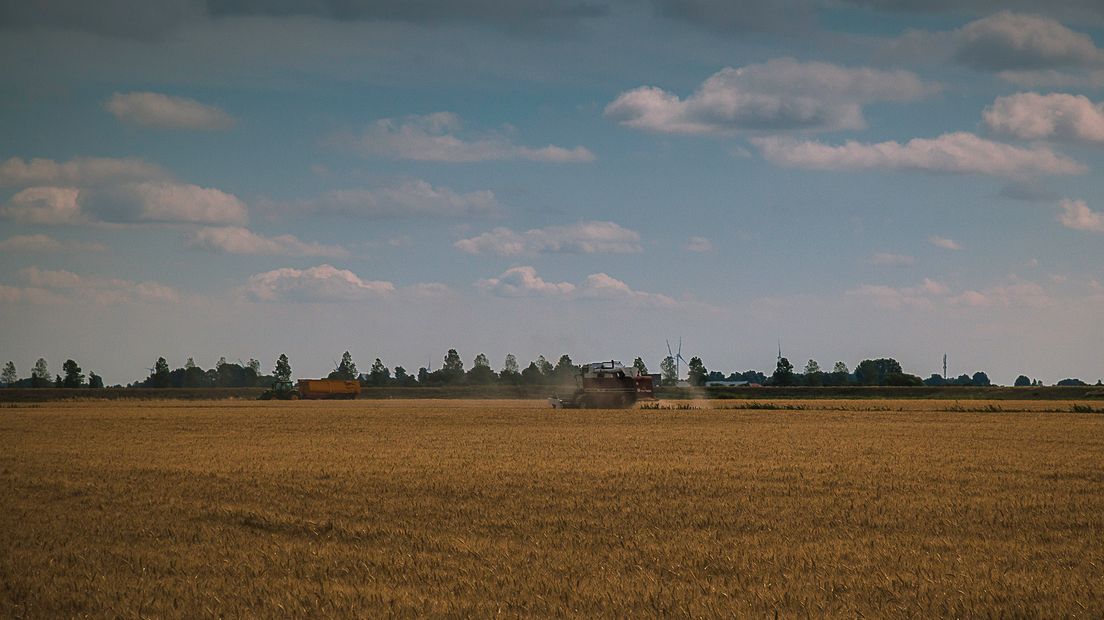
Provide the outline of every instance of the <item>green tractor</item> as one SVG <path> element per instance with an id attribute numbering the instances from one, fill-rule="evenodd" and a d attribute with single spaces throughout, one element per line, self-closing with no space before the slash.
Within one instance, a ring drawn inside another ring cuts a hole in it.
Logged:
<path id="1" fill-rule="evenodd" d="M 301 395 L 295 384 L 290 381 L 277 380 L 270 389 L 264 391 L 258 398 L 258 400 L 270 400 L 274 399 L 281 400 L 299 400 Z"/>

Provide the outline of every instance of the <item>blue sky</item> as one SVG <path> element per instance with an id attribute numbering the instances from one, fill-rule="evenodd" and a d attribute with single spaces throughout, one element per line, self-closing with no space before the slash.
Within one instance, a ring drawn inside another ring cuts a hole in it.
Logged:
<path id="1" fill-rule="evenodd" d="M 0 310 L 0 361 L 13 360 L 23 377 L 41 356 L 56 373 L 69 357 L 113 383 L 139 379 L 160 355 L 174 366 L 257 357 L 267 369 L 285 351 L 298 377 L 323 375 L 346 349 L 365 369 L 377 356 L 390 366 L 438 366 L 446 348 L 457 348 L 466 362 L 483 351 L 497 368 L 507 352 L 523 361 L 569 353 L 577 361 L 641 356 L 656 369 L 671 337 L 715 370 L 773 369 L 777 341 L 796 366 L 892 355 L 915 375 L 936 373 L 946 352 L 952 374 L 983 370 L 1006 384 L 1022 373 L 1048 382 L 1071 376 L 1093 381 L 1104 376 L 1104 189 L 1098 179 L 1104 163 L 1104 9 L 1091 1 L 914 3 L 906 0 L 792 0 L 785 2 L 690 0 L 555 2 L 297 0 L 276 5 L 232 0 L 53 2 L 0 2 L 0 137 Z"/>

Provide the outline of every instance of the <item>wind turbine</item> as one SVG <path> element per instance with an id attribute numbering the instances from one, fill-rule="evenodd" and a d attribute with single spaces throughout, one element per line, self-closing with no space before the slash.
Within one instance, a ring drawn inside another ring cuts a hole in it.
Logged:
<path id="1" fill-rule="evenodd" d="M 676 363 L 676 382 L 681 379 L 680 364 L 685 361 L 681 355 L 682 337 L 679 338 L 677 353 L 672 351 L 669 340 L 666 341 L 669 355 Z"/>

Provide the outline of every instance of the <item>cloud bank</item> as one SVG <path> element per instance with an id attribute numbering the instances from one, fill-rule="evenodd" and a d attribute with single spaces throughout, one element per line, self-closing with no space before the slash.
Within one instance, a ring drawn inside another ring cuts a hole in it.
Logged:
<path id="1" fill-rule="evenodd" d="M 195 232 L 189 241 L 192 246 L 231 254 L 300 256 L 305 257 L 348 257 L 348 251 L 342 246 L 303 242 L 291 234 L 272 237 L 266 237 L 242 227 L 207 227 Z"/>
<path id="2" fill-rule="evenodd" d="M 625 283 L 604 273 L 591 274 L 578 286 L 569 282 L 549 282 L 540 277 L 532 266 L 518 266 L 507 270 L 498 277 L 481 280 L 476 283 L 476 288 L 491 295 L 510 298 L 527 297 L 551 297 L 565 299 L 584 299 L 627 302 L 635 304 L 659 307 L 670 307 L 678 305 L 675 300 L 665 295 L 634 290 Z"/>
<path id="3" fill-rule="evenodd" d="M 500 256 L 534 255 L 544 253 L 578 253 L 582 254 L 603 253 L 635 253 L 641 251 L 639 233 L 622 227 L 614 222 L 602 221 L 588 221 L 568 226 L 552 226 L 520 232 L 501 227 L 474 237 L 457 241 L 454 245 L 460 251 L 471 254 L 492 254 Z"/>
<path id="4" fill-rule="evenodd" d="M 339 269 L 327 264 L 303 270 L 291 268 L 284 268 L 257 274 L 250 277 L 245 288 L 245 294 L 248 299 L 261 302 L 346 302 L 386 296 L 394 292 L 395 288 L 391 282 L 363 280 L 352 271 Z"/>
<path id="5" fill-rule="evenodd" d="M 453 163 L 468 163 L 504 160 L 524 160 L 555 163 L 582 163 L 594 161 L 594 154 L 581 145 L 571 148 L 552 145 L 540 147 L 528 147 L 514 144 L 505 135 L 494 133 L 468 135 L 464 133 L 460 117 L 452 112 L 438 112 L 429 115 L 379 119 L 359 134 L 340 134 L 333 139 L 336 144 L 346 146 L 363 155 L 417 161 Z"/>
<path id="6" fill-rule="evenodd" d="M 213 131 L 231 128 L 235 123 L 233 117 L 217 107 L 206 105 L 192 99 L 149 92 L 132 92 L 128 93 L 115 93 L 105 104 L 105 108 L 121 121 L 131 124 L 148 127 L 172 129 Z"/>
<path id="7" fill-rule="evenodd" d="M 767 160 L 779 166 L 825 170 L 912 170 L 932 173 L 989 175 L 1010 177 L 1028 175 L 1064 175 L 1084 173 L 1088 168 L 1075 161 L 1042 146 L 1020 147 L 994 142 L 966 132 L 943 134 L 935 139 L 915 138 L 903 144 L 898 142 L 864 143 L 851 140 L 837 146 L 814 141 L 799 141 L 775 136 L 751 139 Z"/>
<path id="8" fill-rule="evenodd" d="M 1027 140 L 1055 140 L 1096 144 L 1104 144 L 1104 104 L 1096 104 L 1084 96 L 1058 93 L 1044 94 L 1028 92 L 998 98 L 983 111 L 983 119 L 987 127 L 994 133 Z"/>
<path id="9" fill-rule="evenodd" d="M 607 117 L 627 127 L 661 133 L 684 134 L 726 134 L 748 131 L 832 131 L 865 128 L 861 104 L 888 101 L 908 101 L 921 98 L 937 90 L 910 72 L 843 67 L 823 62 L 804 63 L 784 58 L 738 68 L 726 68 L 713 75 L 686 99 L 654 86 L 644 86 L 622 93 L 604 109 Z"/>

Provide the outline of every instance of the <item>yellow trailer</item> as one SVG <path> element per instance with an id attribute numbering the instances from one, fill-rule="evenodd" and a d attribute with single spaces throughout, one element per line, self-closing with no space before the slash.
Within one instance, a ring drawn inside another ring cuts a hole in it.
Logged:
<path id="1" fill-rule="evenodd" d="M 354 399 L 358 397 L 361 388 L 359 382 L 354 380 L 310 379 L 299 379 L 297 386 L 301 399 Z"/>

